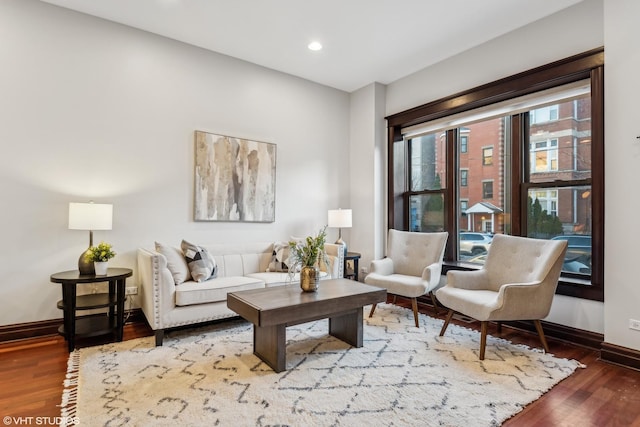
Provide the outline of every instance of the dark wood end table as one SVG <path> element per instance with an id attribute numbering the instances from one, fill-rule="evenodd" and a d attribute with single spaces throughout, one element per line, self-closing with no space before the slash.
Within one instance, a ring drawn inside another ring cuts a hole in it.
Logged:
<path id="1" fill-rule="evenodd" d="M 317 292 L 303 292 L 298 284 L 235 292 L 227 294 L 227 306 L 254 325 L 253 334 L 254 353 L 275 371 L 280 372 L 286 370 L 286 327 L 329 317 L 329 334 L 355 347 L 363 347 L 363 306 L 386 301 L 386 289 L 359 283 L 346 279 L 332 279 L 321 281 Z"/>
<path id="2" fill-rule="evenodd" d="M 125 268 L 109 268 L 106 275 L 82 275 L 76 270 L 54 273 L 50 278 L 51 282 L 62 284 L 62 300 L 58 301 L 57 307 L 63 310 L 64 324 L 58 329 L 59 333 L 65 337 L 70 352 L 75 350 L 75 337 L 89 337 L 113 333 L 117 341 L 122 341 L 123 335 L 125 291 L 126 278 L 132 276 L 132 270 Z M 77 296 L 77 284 L 91 284 L 109 281 L 109 288 L 108 293 L 89 294 Z M 100 308 L 108 308 L 108 317 L 98 318 L 91 316 L 76 319 L 76 311 L 81 310 L 99 309 Z"/>
<path id="3" fill-rule="evenodd" d="M 358 271 L 359 259 L 361 258 L 361 254 L 356 252 L 347 252 L 344 258 L 344 267 L 343 278 L 353 278 L 353 280 L 358 281 Z M 348 261 L 353 261 L 353 271 L 348 270 Z"/>

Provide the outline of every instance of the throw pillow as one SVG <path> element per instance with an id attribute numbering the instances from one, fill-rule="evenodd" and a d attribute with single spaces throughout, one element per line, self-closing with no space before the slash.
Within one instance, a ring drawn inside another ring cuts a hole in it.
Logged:
<path id="1" fill-rule="evenodd" d="M 275 242 L 273 245 L 272 259 L 268 267 L 268 271 L 273 272 L 288 272 L 289 268 L 288 266 L 289 262 L 289 247 L 287 242 Z"/>
<path id="2" fill-rule="evenodd" d="M 189 268 L 181 250 L 175 247 L 164 245 L 158 242 L 155 242 L 155 250 L 166 257 L 167 261 L 167 266 L 174 280 L 174 284 L 178 285 L 191 279 Z"/>
<path id="3" fill-rule="evenodd" d="M 206 250 L 206 249 L 183 240 L 181 244 L 181 247 L 192 277 L 194 281 L 202 282 L 215 277 L 217 272 L 217 268 L 215 260 Z"/>

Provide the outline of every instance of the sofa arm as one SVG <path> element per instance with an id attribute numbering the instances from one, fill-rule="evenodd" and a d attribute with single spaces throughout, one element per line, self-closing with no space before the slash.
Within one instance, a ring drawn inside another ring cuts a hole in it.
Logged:
<path id="1" fill-rule="evenodd" d="M 165 327 L 164 316 L 175 307 L 175 284 L 172 276 L 167 267 L 167 260 L 165 256 L 155 251 L 139 248 L 137 252 L 138 272 L 141 285 L 140 294 L 141 308 L 149 324 L 153 330 L 164 329 Z"/>
<path id="2" fill-rule="evenodd" d="M 339 244 L 333 244 L 325 243 L 325 251 L 329 257 L 330 265 L 327 272 L 330 273 L 331 278 L 335 279 L 338 278 L 343 278 L 344 274 L 344 249 L 343 245 Z"/>

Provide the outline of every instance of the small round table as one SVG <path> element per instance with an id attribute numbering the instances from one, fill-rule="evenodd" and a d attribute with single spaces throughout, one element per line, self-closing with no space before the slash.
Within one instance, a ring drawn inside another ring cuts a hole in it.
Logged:
<path id="1" fill-rule="evenodd" d="M 59 333 L 65 337 L 70 352 L 75 350 L 75 337 L 89 337 L 112 333 L 117 341 L 122 341 L 123 335 L 125 288 L 126 278 L 132 276 L 132 270 L 127 268 L 109 268 L 106 275 L 82 275 L 76 270 L 55 273 L 50 276 L 51 282 L 62 284 L 62 300 L 58 301 L 57 307 L 63 310 L 64 324 L 58 329 Z M 108 293 L 89 294 L 77 296 L 77 284 L 92 284 L 101 282 L 109 282 L 109 288 Z M 108 317 L 84 316 L 76 319 L 76 311 L 81 310 L 99 309 L 100 308 L 108 308 Z"/>

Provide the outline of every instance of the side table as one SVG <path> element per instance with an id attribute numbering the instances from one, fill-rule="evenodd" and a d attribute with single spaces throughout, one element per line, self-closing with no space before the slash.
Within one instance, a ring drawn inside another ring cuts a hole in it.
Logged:
<path id="1" fill-rule="evenodd" d="M 76 270 L 54 273 L 50 278 L 51 282 L 62 284 L 62 300 L 58 301 L 57 307 L 63 310 L 64 322 L 57 331 L 66 338 L 69 352 L 75 350 L 75 337 L 89 337 L 113 333 L 116 341 L 122 341 L 123 335 L 125 288 L 126 278 L 132 276 L 132 270 L 125 268 L 109 268 L 106 275 L 82 275 Z M 91 284 L 109 281 L 109 288 L 108 293 L 89 294 L 77 296 L 77 284 Z M 98 309 L 101 308 L 108 308 L 108 316 L 102 317 L 89 316 L 76 318 L 76 311 L 83 310 Z"/>
<path id="2" fill-rule="evenodd" d="M 362 254 L 355 252 L 347 252 L 344 258 L 344 270 L 343 274 L 344 278 L 354 279 L 352 280 L 358 281 L 358 268 L 359 260 Z M 348 261 L 353 261 L 353 272 L 348 267 Z"/>

